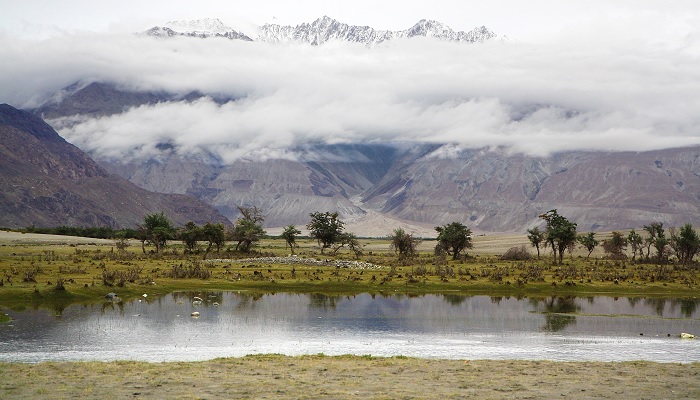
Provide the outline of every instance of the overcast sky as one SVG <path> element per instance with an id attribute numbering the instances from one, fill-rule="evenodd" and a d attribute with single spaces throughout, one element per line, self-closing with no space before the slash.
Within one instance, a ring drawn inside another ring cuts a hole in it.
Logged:
<path id="1" fill-rule="evenodd" d="M 19 107 L 33 107 L 62 88 L 76 82 L 107 81 L 130 89 L 164 90 L 175 93 L 200 92 L 242 98 L 222 106 L 206 98 L 193 103 L 176 103 L 136 108 L 110 118 L 65 120 L 59 133 L 75 144 L 100 155 L 119 158 L 126 154 L 148 154 L 159 141 L 173 143 L 181 152 L 213 151 L 227 161 L 248 155 L 295 157 L 286 148 L 312 141 L 341 142 L 366 141 L 440 141 L 463 147 L 501 147 L 538 155 L 574 149 L 613 150 L 640 150 L 700 144 L 700 2 L 693 0 L 634 0 L 384 1 L 245 1 L 75 1 L 0 0 L 0 101 Z M 439 20 L 459 31 L 482 25 L 513 40 L 474 45 L 419 40 L 397 41 L 371 49 L 356 45 L 286 46 L 218 40 L 140 38 L 130 34 L 171 20 L 215 17 L 231 27 L 250 32 L 253 25 L 269 22 L 294 25 L 309 22 L 325 14 L 346 23 L 393 30 L 406 29 L 422 18 Z"/>
<path id="2" fill-rule="evenodd" d="M 439 20 L 457 30 L 469 30 L 476 26 L 485 25 L 500 34 L 524 40 L 576 30 L 585 31 L 600 25 L 619 24 L 620 35 L 639 34 L 641 30 L 662 36 L 684 34 L 698 27 L 698 0 L 477 0 L 392 0 L 388 1 L 374 0 L 335 1 L 323 0 L 268 0 L 246 1 L 216 0 L 183 1 L 163 0 L 66 0 L 56 1 L 34 0 L 0 0 L 0 29 L 27 36 L 47 36 L 63 31 L 132 31 L 178 19 L 218 18 L 234 28 L 245 29 L 246 23 L 261 25 L 270 22 L 295 25 L 326 15 L 350 24 L 371 26 L 378 29 L 400 30 L 408 28 L 422 18 Z"/>

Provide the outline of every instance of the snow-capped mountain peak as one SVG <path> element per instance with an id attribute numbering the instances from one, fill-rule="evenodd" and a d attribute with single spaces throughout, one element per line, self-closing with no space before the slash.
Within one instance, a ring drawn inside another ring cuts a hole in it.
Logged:
<path id="1" fill-rule="evenodd" d="M 235 39 L 247 41 L 253 41 L 250 37 L 225 25 L 218 19 L 205 18 L 196 20 L 184 21 L 171 21 L 163 26 L 156 26 L 139 34 L 141 35 L 157 37 L 166 37 L 183 36 L 204 38 L 211 37 L 221 37 L 231 39 Z"/>
<path id="2" fill-rule="evenodd" d="M 187 21 L 171 21 L 165 24 L 165 27 L 172 29 L 173 31 L 182 33 L 191 32 L 215 34 L 224 34 L 235 30 L 222 23 L 219 19 L 205 18 L 203 19 L 199 19 Z"/>
<path id="3" fill-rule="evenodd" d="M 368 26 L 349 25 L 338 21 L 328 16 L 323 16 L 310 23 L 303 23 L 296 26 L 272 24 L 266 24 L 260 27 L 256 41 L 271 43 L 304 43 L 318 46 L 330 41 L 344 41 L 364 44 L 370 47 L 396 38 L 428 37 L 446 41 L 475 43 L 488 41 L 498 36 L 483 26 L 475 28 L 468 32 L 461 31 L 456 32 L 443 23 L 433 20 L 422 19 L 410 28 L 400 31 L 378 30 Z M 161 37 L 183 36 L 198 37 L 222 37 L 252 41 L 250 37 L 227 26 L 218 19 L 205 18 L 191 21 L 172 21 L 161 27 L 154 27 L 142 33 L 142 35 Z"/>

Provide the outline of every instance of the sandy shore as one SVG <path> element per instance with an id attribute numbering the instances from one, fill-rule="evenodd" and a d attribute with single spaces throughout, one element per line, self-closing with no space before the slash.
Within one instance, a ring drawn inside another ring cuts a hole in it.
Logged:
<path id="1" fill-rule="evenodd" d="M 114 362 L 15 364 L 0 364 L 0 399 L 118 398 L 221 399 L 546 399 L 700 399 L 700 363 L 676 364 L 641 362 L 608 363 L 590 362 L 504 361 L 466 361 L 399 358 L 339 357 L 314 356 L 292 357 L 272 355 L 222 359 L 203 362 L 169 363 Z"/>

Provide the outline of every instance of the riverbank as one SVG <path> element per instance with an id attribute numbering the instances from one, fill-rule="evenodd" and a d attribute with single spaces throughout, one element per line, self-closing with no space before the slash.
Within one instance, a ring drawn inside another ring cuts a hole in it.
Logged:
<path id="1" fill-rule="evenodd" d="M 22 364 L 0 363 L 0 398 L 10 399 L 108 398 L 170 398 L 193 399 L 231 398 L 339 399 L 360 398 L 383 399 L 517 399 L 564 398 L 587 399 L 700 399 L 700 363 L 674 364 L 643 362 L 602 363 L 588 362 L 453 360 L 416 359 L 403 357 L 381 358 L 350 356 L 329 357 L 320 355 L 292 357 L 276 355 L 258 355 L 190 363 L 88 362 Z"/>
<path id="2" fill-rule="evenodd" d="M 277 239 L 263 239 L 254 254 L 242 254 L 231 251 L 189 254 L 184 252 L 181 244 L 173 241 L 164 254 L 154 254 L 150 248 L 142 251 L 140 243 L 133 243 L 124 251 L 116 250 L 114 241 L 5 232 L 0 235 L 0 308 L 19 310 L 29 307 L 61 308 L 71 304 L 102 302 L 106 293 L 115 292 L 126 302 L 143 296 L 161 296 L 176 291 L 243 290 L 267 293 L 385 294 L 446 294 L 533 297 L 562 296 L 616 296 L 682 298 L 696 298 L 699 292 L 695 266 L 641 264 L 585 257 L 576 253 L 566 259 L 564 265 L 554 265 L 549 257 L 530 260 L 502 260 L 498 252 L 527 240 L 523 235 L 478 236 L 469 257 L 458 260 L 435 256 L 430 250 L 432 243 L 423 242 L 421 252 L 409 263 L 399 261 L 385 239 L 363 239 L 364 253 L 359 259 L 342 250 L 336 254 L 321 254 L 316 241 L 301 241 L 295 257 L 290 257 L 284 241 Z"/>

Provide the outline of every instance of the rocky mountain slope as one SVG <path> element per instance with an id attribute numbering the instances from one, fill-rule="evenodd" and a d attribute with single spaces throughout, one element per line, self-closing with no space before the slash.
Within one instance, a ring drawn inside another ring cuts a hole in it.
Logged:
<path id="1" fill-rule="evenodd" d="M 193 37 L 223 37 L 231 39 L 272 43 L 304 43 L 314 45 L 320 45 L 333 40 L 360 43 L 370 46 L 398 38 L 429 37 L 447 41 L 472 43 L 485 42 L 498 36 L 483 25 L 467 32 L 462 31 L 456 32 L 449 27 L 437 21 L 423 19 L 410 28 L 398 31 L 378 30 L 368 26 L 349 25 L 326 16 L 309 23 L 303 23 L 295 26 L 272 24 L 265 24 L 259 28 L 258 36 L 254 39 L 225 25 L 219 19 L 207 19 L 188 21 L 172 21 L 163 26 L 156 26 L 147 30 L 139 35 L 158 37 L 186 36 Z"/>
<path id="2" fill-rule="evenodd" d="M 192 195 L 215 207 L 229 219 L 236 219 L 236 205 L 256 206 L 265 210 L 267 228 L 295 224 L 302 227 L 307 221 L 309 212 L 338 210 L 345 219 L 374 234 L 383 229 L 387 232 L 399 225 L 424 233 L 434 226 L 458 220 L 477 231 L 520 232 L 541 223 L 537 216 L 555 207 L 578 223 L 581 230 L 604 230 L 638 228 L 651 222 L 662 222 L 667 226 L 678 226 L 684 223 L 700 224 L 700 148 L 695 147 L 641 152 L 565 152 L 546 157 L 537 157 L 485 149 L 458 149 L 446 144 L 388 143 L 312 145 L 292 151 L 300 156 L 296 159 L 239 160 L 229 163 L 192 155 L 177 155 L 164 146 L 161 153 L 151 158 L 130 161 L 97 159 L 101 166 L 147 190 Z M 87 97 L 79 91 L 60 102 L 42 108 L 41 112 L 55 115 L 88 107 L 96 93 Z M 89 85 L 84 90 L 99 92 L 112 99 L 125 99 L 125 107 L 136 95 L 123 93 L 114 87 Z M 104 113 L 118 112 L 117 102 L 104 109 Z M 140 93 L 146 99 L 156 94 Z M 72 107 L 62 108 L 67 100 Z"/>
<path id="3" fill-rule="evenodd" d="M 0 226 L 8 227 L 45 226 L 106 226 L 115 228 L 134 227 L 141 222 L 146 214 L 162 211 L 177 224 L 183 224 L 189 221 L 200 223 L 213 222 L 230 222 L 210 206 L 190 196 L 153 193 L 139 187 L 116 175 L 111 175 L 79 149 L 65 141 L 51 127 L 38 117 L 25 111 L 18 110 L 3 103 L 0 107 Z"/>
<path id="4" fill-rule="evenodd" d="M 256 205 L 266 211 L 268 226 L 303 225 L 309 213 L 316 211 L 338 211 L 348 220 L 365 220 L 366 214 L 389 217 L 403 223 L 425 226 L 461 221 L 477 231 L 506 232 L 521 232 L 540 223 L 539 215 L 554 208 L 578 223 L 581 230 L 590 231 L 636 228 L 657 220 L 673 227 L 687 223 L 700 224 L 700 148 L 671 149 L 640 153 L 598 153 L 570 152 L 546 158 L 538 158 L 487 151 L 465 150 L 452 158 L 440 158 L 433 154 L 439 145 L 414 145 L 407 149 L 381 145 L 339 145 L 332 148 L 318 146 L 317 152 L 361 152 L 367 159 L 354 162 L 289 160 L 239 161 L 229 165 L 215 167 L 194 159 L 176 157 L 137 163 L 104 162 L 105 167 L 150 190 L 192 194 L 213 205 L 230 218 L 236 217 L 235 204 Z"/>
<path id="5" fill-rule="evenodd" d="M 360 43 L 367 45 L 374 45 L 397 38 L 430 37 L 448 41 L 473 43 L 487 41 L 497 36 L 484 26 L 478 27 L 468 32 L 456 32 L 440 22 L 422 19 L 409 29 L 399 31 L 377 30 L 368 26 L 358 26 L 345 24 L 329 17 L 325 16 L 310 23 L 304 23 L 293 27 L 274 24 L 266 24 L 261 27 L 258 40 L 271 43 L 279 43 L 298 42 L 318 45 L 335 40 Z"/>

